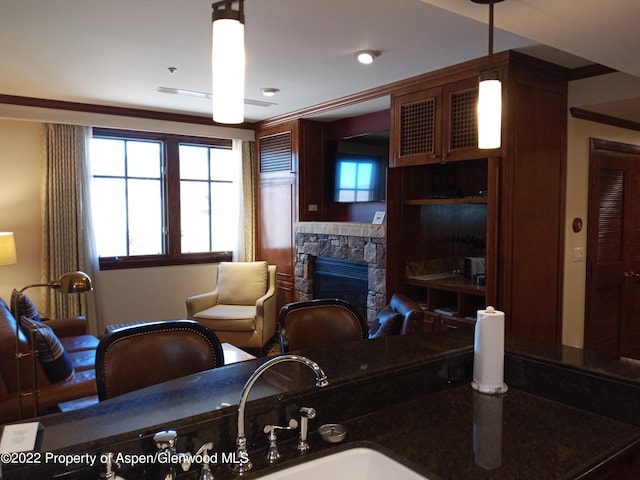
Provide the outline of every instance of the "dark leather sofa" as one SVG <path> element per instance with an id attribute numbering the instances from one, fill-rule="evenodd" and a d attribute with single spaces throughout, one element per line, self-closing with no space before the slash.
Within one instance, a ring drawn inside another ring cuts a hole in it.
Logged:
<path id="1" fill-rule="evenodd" d="M 39 389 L 39 415 L 56 408 L 59 403 L 75 400 L 97 394 L 95 375 L 95 352 L 99 342 L 97 337 L 87 334 L 86 318 L 82 317 L 70 317 L 66 318 L 46 320 L 45 324 L 50 326 L 67 352 L 74 369 L 73 375 L 70 379 L 56 383 L 51 383 L 39 362 L 37 363 Z M 15 354 L 16 348 L 16 321 L 6 303 L 0 297 L 0 424 L 19 420 L 18 384 Z M 31 392 L 33 384 L 33 374 L 31 355 L 20 359 L 20 372 L 22 391 Z M 33 396 L 25 396 L 23 400 L 23 418 L 33 417 Z M 19 349 L 21 353 L 29 353 L 31 349 L 26 335 L 21 331 L 19 335 Z"/>
<path id="2" fill-rule="evenodd" d="M 400 332 L 401 335 L 406 335 L 418 333 L 421 333 L 423 328 L 424 314 L 422 309 L 417 302 L 405 295 L 396 293 L 392 297 L 390 301 L 390 307 L 396 312 L 400 313 L 403 318 L 402 326 Z"/>
<path id="3" fill-rule="evenodd" d="M 369 330 L 369 337 L 374 338 L 387 335 L 406 335 L 422 333 L 424 315 L 422 309 L 419 304 L 409 297 L 400 293 L 396 293 L 392 295 L 389 305 L 379 312 L 375 320 L 372 324 Z"/>

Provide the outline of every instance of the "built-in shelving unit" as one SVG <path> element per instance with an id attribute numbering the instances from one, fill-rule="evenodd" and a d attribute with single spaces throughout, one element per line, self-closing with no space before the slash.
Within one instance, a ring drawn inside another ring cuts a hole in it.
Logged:
<path id="1" fill-rule="evenodd" d="M 403 197 L 400 208 L 402 234 L 400 242 L 399 257 L 402 267 L 402 289 L 414 298 L 418 299 L 425 310 L 425 330 L 456 327 L 462 324 L 473 323 L 477 310 L 485 307 L 487 302 L 486 271 L 480 271 L 481 277 L 474 277 L 470 271 L 465 271 L 465 258 L 481 258 L 486 265 L 487 237 L 492 238 L 489 212 L 495 196 L 489 194 L 490 177 L 489 159 L 479 159 L 403 167 L 400 182 Z"/>

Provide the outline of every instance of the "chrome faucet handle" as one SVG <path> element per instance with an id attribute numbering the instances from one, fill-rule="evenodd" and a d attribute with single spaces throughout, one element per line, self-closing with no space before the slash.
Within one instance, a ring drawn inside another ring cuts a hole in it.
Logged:
<path id="1" fill-rule="evenodd" d="M 268 434 L 269 448 L 267 454 L 267 459 L 269 463 L 273 463 L 280 458 L 280 454 L 277 448 L 277 439 L 276 430 L 292 430 L 298 428 L 298 421 L 292 418 L 289 422 L 288 426 L 266 425 L 263 430 L 264 433 Z"/>
<path id="2" fill-rule="evenodd" d="M 173 430 L 164 430 L 158 432 L 152 437 L 157 449 L 162 453 L 160 454 L 168 457 L 162 462 L 165 463 L 163 467 L 164 473 L 163 480 L 175 480 L 177 477 L 176 467 L 171 462 L 171 457 L 176 455 L 177 432 Z"/>
<path id="3" fill-rule="evenodd" d="M 106 456 L 106 469 L 104 473 L 101 473 L 100 478 L 106 480 L 113 480 L 117 479 L 116 470 L 121 466 L 113 459 L 114 455 L 111 451 L 103 455 Z"/>
<path id="4" fill-rule="evenodd" d="M 210 469 L 209 462 L 209 457 L 208 452 L 213 449 L 213 442 L 207 442 L 195 453 L 195 457 L 202 456 L 203 461 L 199 478 L 199 480 L 214 480 L 214 477 Z"/>
<path id="5" fill-rule="evenodd" d="M 315 418 L 316 414 L 316 409 L 309 407 L 301 407 L 299 411 L 300 415 L 301 415 L 300 426 L 299 440 L 296 449 L 300 455 L 304 455 L 309 449 L 309 445 L 307 441 L 308 427 L 308 420 Z"/>
<path id="6" fill-rule="evenodd" d="M 174 451 L 176 446 L 177 436 L 177 432 L 173 430 L 165 430 L 158 432 L 154 435 L 153 439 L 158 450 L 163 451 L 167 450 Z"/>
<path id="7" fill-rule="evenodd" d="M 181 461 L 181 465 L 184 472 L 188 471 L 191 467 L 194 457 L 203 460 L 203 467 L 208 464 L 209 455 L 208 452 L 213 449 L 213 442 L 207 442 L 200 447 L 193 455 L 187 453 L 179 455 Z"/>

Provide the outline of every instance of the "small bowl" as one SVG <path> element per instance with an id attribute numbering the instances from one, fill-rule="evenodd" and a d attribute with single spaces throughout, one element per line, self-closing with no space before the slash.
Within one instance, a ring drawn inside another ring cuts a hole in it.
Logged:
<path id="1" fill-rule="evenodd" d="M 346 426 L 339 424 L 326 424 L 319 427 L 318 432 L 321 436 L 323 440 L 329 443 L 337 443 L 341 442 L 345 438 L 347 431 Z"/>

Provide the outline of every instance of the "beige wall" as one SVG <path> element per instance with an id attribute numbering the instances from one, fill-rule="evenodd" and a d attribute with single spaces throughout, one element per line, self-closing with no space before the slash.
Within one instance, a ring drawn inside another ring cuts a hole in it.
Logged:
<path id="1" fill-rule="evenodd" d="M 97 284 L 100 288 L 95 292 L 102 318 L 105 324 L 121 323 L 139 320 L 165 320 L 186 318 L 185 297 L 212 290 L 215 284 L 215 266 L 210 264 L 118 270 L 100 272 Z"/>
<path id="2" fill-rule="evenodd" d="M 589 138 L 596 138 L 625 143 L 640 145 L 640 132 L 623 129 L 577 119 L 569 118 L 568 127 L 567 183 L 566 190 L 565 250 L 563 331 L 562 340 L 563 344 L 579 347 L 583 346 L 586 262 L 574 262 L 574 249 L 582 247 L 586 259 L 588 182 L 589 152 Z M 572 223 L 575 217 L 583 218 L 583 230 L 577 234 L 572 231 Z"/>
<path id="3" fill-rule="evenodd" d="M 566 205 L 565 230 L 565 247 L 563 319 L 562 343 L 568 345 L 582 347 L 584 336 L 585 291 L 586 262 L 574 260 L 575 249 L 583 249 L 586 260 L 589 158 L 589 138 L 595 138 L 631 144 L 640 145 L 640 132 L 638 132 L 573 118 L 569 114 L 568 127 Z M 638 98 L 640 90 L 640 79 L 621 73 L 614 73 L 570 82 L 568 93 L 568 106 L 590 109 L 597 112 L 600 104 L 607 102 L 620 103 L 630 98 Z M 583 220 L 583 230 L 577 234 L 572 231 L 572 222 L 577 216 Z"/>
<path id="4" fill-rule="evenodd" d="M 18 261 L 15 265 L 0 267 L 0 296 L 9 304 L 12 288 L 20 289 L 32 283 L 41 283 L 40 272 L 40 246 L 41 242 L 40 227 L 41 218 L 40 207 L 40 194 L 41 172 L 40 163 L 41 141 L 41 123 L 0 120 L 0 231 L 14 231 Z"/>

